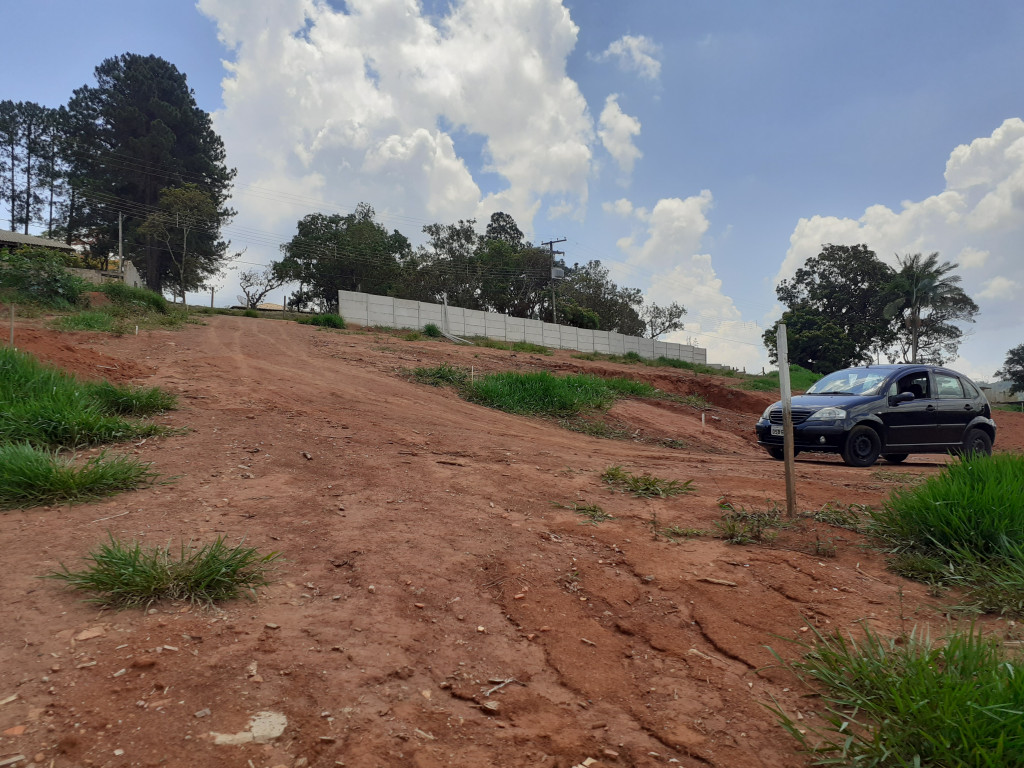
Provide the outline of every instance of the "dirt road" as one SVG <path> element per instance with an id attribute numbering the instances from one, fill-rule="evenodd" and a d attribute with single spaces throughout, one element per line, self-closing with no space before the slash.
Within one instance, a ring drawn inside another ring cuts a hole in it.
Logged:
<path id="1" fill-rule="evenodd" d="M 785 500 L 780 467 L 752 444 L 752 422 L 773 396 L 730 389 L 728 380 L 679 371 L 588 363 L 561 351 L 550 357 L 421 341 L 369 331 L 328 332 L 287 322 L 214 316 L 203 326 L 117 338 L 19 328 L 19 344 L 78 372 L 166 388 L 180 396 L 181 407 L 162 420 L 187 432 L 126 446 L 160 471 L 165 483 L 93 504 L 0 513 L 0 544 L 6 577 L 0 588 L 0 703 L 0 753 L 48 766 L 419 766 L 575 766 L 589 757 L 609 766 L 799 766 L 805 763 L 764 705 L 774 700 L 813 725 L 821 703 L 773 663 L 766 646 L 797 655 L 782 638 L 807 639 L 807 621 L 825 631 L 849 629 L 865 618 L 883 632 L 943 621 L 922 586 L 893 576 L 856 533 L 808 520 L 782 530 L 770 545 L 735 546 L 713 537 L 723 502 L 762 511 Z M 73 566 L 109 534 L 155 544 L 226 537 L 284 555 L 274 583 L 256 602 L 240 601 L 210 610 L 175 604 L 118 613 L 96 609 L 42 576 L 63 562 Z M 510 369 L 587 370 L 637 376 L 678 394 L 699 394 L 712 403 L 706 411 L 661 401 L 624 401 L 612 408 L 608 420 L 630 439 L 597 439 L 536 419 L 512 416 L 462 401 L 451 391 L 414 384 L 403 371 L 445 361 L 484 371 Z M 849 469 L 833 457 L 799 457 L 800 507 L 878 503 L 893 487 L 938 470 L 944 460 L 918 457 L 900 466 Z M 693 483 L 695 493 L 668 499 L 639 499 L 612 490 L 599 476 L 610 466 Z M 262 711 L 285 716 L 284 731 L 266 743 L 217 744 L 215 734 L 249 733 L 250 718 Z M 1024 450 L 1024 416 L 1001 414 L 998 447 Z M 571 506 L 597 504 L 614 518 L 591 526 Z M 674 542 L 652 530 L 672 527 L 710 533 Z"/>

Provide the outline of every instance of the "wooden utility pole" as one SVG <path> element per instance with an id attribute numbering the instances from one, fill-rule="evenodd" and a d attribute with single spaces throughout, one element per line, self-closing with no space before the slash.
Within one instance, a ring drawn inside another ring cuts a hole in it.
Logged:
<path id="1" fill-rule="evenodd" d="M 556 243 L 566 242 L 566 238 L 554 240 L 540 243 L 549 247 L 551 258 L 551 280 L 552 302 L 552 322 L 557 324 L 557 318 L 555 296 L 555 276 L 554 272 L 555 268 L 555 263 L 554 258 L 556 254 L 560 255 L 564 255 L 564 251 L 555 251 L 552 246 Z"/>
<path id="2" fill-rule="evenodd" d="M 796 502 L 792 410 L 791 400 L 792 396 L 789 365 L 788 360 L 788 345 L 785 324 L 780 322 L 777 326 L 777 351 L 783 412 L 783 431 L 787 516 L 791 518 L 796 516 Z"/>

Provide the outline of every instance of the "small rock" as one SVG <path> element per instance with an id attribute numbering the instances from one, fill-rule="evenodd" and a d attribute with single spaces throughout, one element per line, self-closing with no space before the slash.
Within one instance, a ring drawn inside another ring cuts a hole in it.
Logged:
<path id="1" fill-rule="evenodd" d="M 7 729 L 3 731 L 3 735 L 8 736 L 19 736 L 23 734 L 26 730 L 26 726 L 22 725 L 18 725 Z"/>
<path id="2" fill-rule="evenodd" d="M 486 714 L 497 714 L 500 710 L 500 706 L 499 702 L 495 701 L 487 701 L 480 705 L 481 710 Z"/>
<path id="3" fill-rule="evenodd" d="M 367 588 L 370 593 L 375 593 L 375 586 L 373 585 L 369 585 Z"/>
<path id="4" fill-rule="evenodd" d="M 113 753 L 116 756 L 123 756 L 126 752 L 122 749 L 115 749 Z"/>
<path id="5" fill-rule="evenodd" d="M 45 759 L 45 753 L 40 752 L 33 756 L 33 761 L 37 763 L 37 764 L 42 763 Z"/>
<path id="6" fill-rule="evenodd" d="M 605 748 L 602 752 L 602 756 L 612 759 L 616 759 L 619 757 L 619 753 L 609 748 Z"/>
<path id="7" fill-rule="evenodd" d="M 88 640 L 103 636 L 105 633 L 105 628 L 101 626 L 97 626 L 82 631 L 75 635 L 74 640 L 79 642 Z"/>
<path id="8" fill-rule="evenodd" d="M 312 460 L 313 456 L 308 452 L 302 450 L 301 454 L 304 458 L 308 460 Z"/>
<path id="9" fill-rule="evenodd" d="M 194 713 L 195 718 L 201 718 L 209 716 L 212 714 L 210 708 L 205 708 Z"/>
<path id="10" fill-rule="evenodd" d="M 266 623 L 265 626 L 267 628 L 273 630 L 279 629 L 279 625 L 275 623 Z"/>
<path id="11" fill-rule="evenodd" d="M 477 627 L 477 632 L 481 633 L 485 633 L 486 631 L 485 627 L 481 625 Z"/>

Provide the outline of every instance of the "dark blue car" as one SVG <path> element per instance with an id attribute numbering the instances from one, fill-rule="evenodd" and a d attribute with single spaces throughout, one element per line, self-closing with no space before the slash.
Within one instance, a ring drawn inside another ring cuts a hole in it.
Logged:
<path id="1" fill-rule="evenodd" d="M 808 451 L 839 453 L 848 465 L 862 467 L 873 465 L 880 455 L 889 462 L 900 463 L 913 453 L 991 453 L 997 432 L 988 401 L 977 386 L 964 375 L 942 367 L 900 364 L 858 367 L 836 371 L 819 380 L 802 395 L 792 397 L 792 415 L 795 452 Z M 767 408 L 756 425 L 757 441 L 775 459 L 783 459 L 783 426 L 782 405 L 780 401 Z"/>

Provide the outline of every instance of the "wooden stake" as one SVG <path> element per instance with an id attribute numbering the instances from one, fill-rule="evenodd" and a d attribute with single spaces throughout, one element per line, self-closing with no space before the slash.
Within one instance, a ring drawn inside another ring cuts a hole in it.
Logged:
<path id="1" fill-rule="evenodd" d="M 777 350 L 783 411 L 783 426 L 787 516 L 791 518 L 797 516 L 796 503 L 794 453 L 792 419 L 792 397 L 788 356 L 788 346 L 785 323 L 779 323 L 777 327 Z"/>

